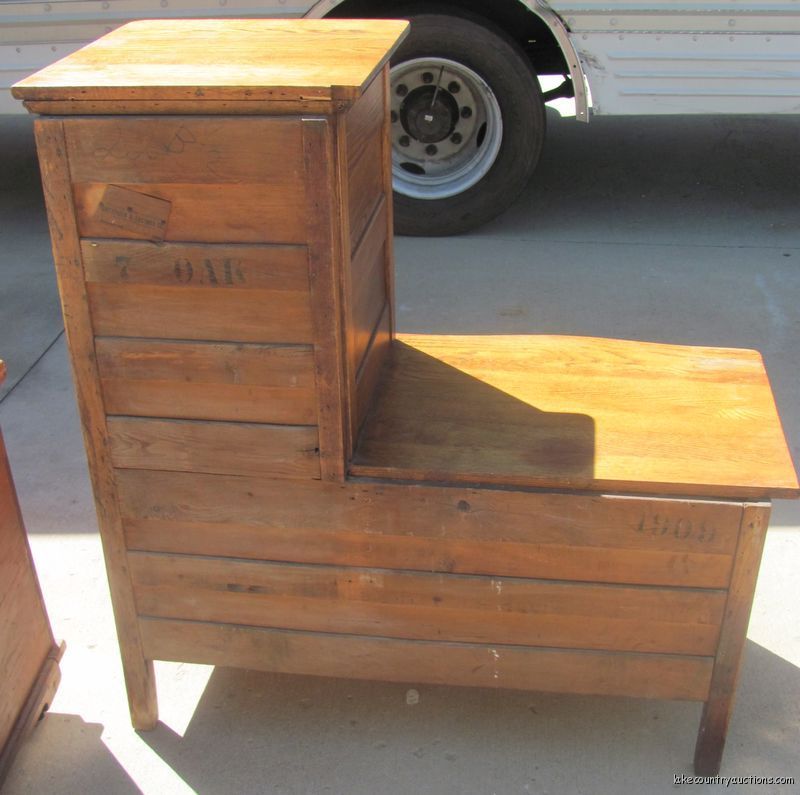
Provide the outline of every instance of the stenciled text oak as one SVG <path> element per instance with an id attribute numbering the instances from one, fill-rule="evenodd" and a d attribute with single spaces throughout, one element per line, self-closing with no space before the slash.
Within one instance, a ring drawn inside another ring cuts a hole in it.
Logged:
<path id="1" fill-rule="evenodd" d="M 761 359 L 755 352 L 563 337 L 394 336 L 389 124 L 387 60 L 407 30 L 403 21 L 213 21 L 134 22 L 23 82 L 14 90 L 32 111 L 47 114 L 35 124 L 58 277 L 134 724 L 145 730 L 157 722 L 152 660 L 178 660 L 319 675 L 694 700 L 705 704 L 695 759 L 698 774 L 718 770 L 772 497 L 796 497 L 798 486 Z"/>

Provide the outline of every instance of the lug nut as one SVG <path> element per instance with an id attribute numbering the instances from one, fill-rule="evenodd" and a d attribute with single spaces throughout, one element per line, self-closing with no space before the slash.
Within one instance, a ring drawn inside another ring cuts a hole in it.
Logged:
<path id="1" fill-rule="evenodd" d="M 392 110 L 390 114 L 390 118 L 392 123 L 396 123 L 398 120 L 398 115 L 396 111 Z"/>
<path id="2" fill-rule="evenodd" d="M 404 147 L 408 147 L 410 144 L 410 140 L 409 136 L 405 135 L 404 135 L 399 138 L 398 142 L 400 146 Z"/>
<path id="3" fill-rule="evenodd" d="M 456 132 L 454 133 L 453 133 L 450 139 L 453 144 L 460 144 L 462 141 L 462 136 L 460 133 Z"/>
<path id="4" fill-rule="evenodd" d="M 472 110 L 469 106 L 465 106 L 461 108 L 460 114 L 462 118 L 467 119 L 471 117 L 472 115 Z"/>
<path id="5" fill-rule="evenodd" d="M 403 97 L 408 93 L 408 89 L 406 85 L 401 83 L 396 88 L 396 95 Z"/>
<path id="6" fill-rule="evenodd" d="M 429 156 L 433 156 L 437 154 L 438 150 L 437 146 L 433 144 L 429 144 L 426 148 L 426 152 Z"/>
<path id="7" fill-rule="evenodd" d="M 433 81 L 433 74 L 429 72 L 426 72 L 422 74 L 422 79 L 423 83 L 428 84 L 432 83 Z"/>
<path id="8" fill-rule="evenodd" d="M 461 87 L 459 83 L 453 81 L 448 84 L 448 90 L 451 94 L 455 94 L 459 92 Z"/>

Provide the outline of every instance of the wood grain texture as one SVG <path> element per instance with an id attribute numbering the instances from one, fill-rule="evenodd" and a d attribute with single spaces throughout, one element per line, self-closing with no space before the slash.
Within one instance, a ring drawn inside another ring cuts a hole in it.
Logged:
<path id="1" fill-rule="evenodd" d="M 288 191 L 302 180 L 303 159 L 300 121 L 296 119 L 270 118 L 149 118 L 83 118 L 71 120 L 66 132 L 71 175 L 75 183 L 212 183 L 217 184 L 260 183 L 268 190 Z"/>
<path id="2" fill-rule="evenodd" d="M 328 99 L 355 100 L 408 32 L 408 22 L 388 20 L 307 20 L 223 19 L 169 20 L 142 20 L 129 23 L 18 83 L 13 89 L 13 96 L 29 101 L 56 100 L 229 100 L 234 101 Z"/>
<path id="3" fill-rule="evenodd" d="M 155 244 L 138 241 L 85 239 L 80 242 L 86 280 L 92 282 L 118 284 L 143 284 L 167 286 L 181 285 L 219 289 L 261 289 L 293 293 L 309 294 L 307 251 L 304 246 L 195 244 Z"/>
<path id="4" fill-rule="evenodd" d="M 268 184 L 252 182 L 232 184 L 215 182 L 201 183 L 116 183 L 119 187 L 169 202 L 171 206 L 164 239 L 178 242 L 189 241 L 213 243 L 271 243 L 302 244 L 306 242 L 306 199 L 302 184 L 295 183 L 275 188 Z M 139 239 L 135 235 L 104 223 L 97 212 L 107 186 L 105 182 L 76 182 L 74 186 L 76 216 L 81 237 L 109 238 L 116 237 Z"/>
<path id="5" fill-rule="evenodd" d="M 179 285 L 171 286 L 128 284 L 88 283 L 87 290 L 94 333 L 101 336 L 111 336 L 269 343 L 311 343 L 313 335 L 309 296 L 299 292 L 252 289 L 210 290 L 205 286 Z"/>
<path id="6" fill-rule="evenodd" d="M 25 738 L 31 733 L 43 715 L 48 710 L 57 690 L 61 677 L 59 663 L 65 649 L 65 643 L 53 649 L 44 662 L 13 727 L 4 742 L 0 741 L 0 787 L 1 787 L 11 767 L 12 762 Z"/>
<path id="7" fill-rule="evenodd" d="M 667 655 L 531 649 L 513 646 L 442 643 L 237 627 L 219 624 L 145 618 L 140 623 L 148 653 L 159 659 L 244 667 L 278 672 L 408 682 L 640 697 L 702 700 L 707 696 L 711 667 L 711 658 Z"/>
<path id="8" fill-rule="evenodd" d="M 50 626 L 29 547 L 3 439 L 0 432 L 0 673 L 0 783 L 11 761 L 11 756 L 21 738 L 16 736 L 20 733 L 25 713 L 31 709 L 31 700 L 36 700 L 35 685 L 48 657 L 57 649 Z M 4 367 L 0 361 L 0 383 L 3 379 Z"/>
<path id="9" fill-rule="evenodd" d="M 310 347 L 215 343 L 113 338 L 96 338 L 96 348 L 104 402 L 107 413 L 135 416 L 238 421 L 302 425 L 313 425 L 318 421 L 312 351 Z"/>
<path id="10" fill-rule="evenodd" d="M 108 452 L 108 435 L 93 342 L 93 334 L 86 295 L 79 238 L 76 226 L 63 123 L 56 120 L 37 120 L 34 126 L 58 283 L 77 399 L 104 553 L 132 721 L 135 728 L 152 729 L 157 721 L 157 703 L 152 659 L 146 658 L 143 652 L 127 563 L 113 469 Z"/>
<path id="11" fill-rule="evenodd" d="M 734 498 L 774 496 L 798 497 L 798 484 L 760 355 L 755 351 L 677 346 L 602 339 L 545 336 L 485 337 L 403 335 L 395 346 L 395 360 L 375 409 L 365 428 L 351 467 L 352 474 L 392 478 L 670 494 L 696 494 Z"/>
<path id="12" fill-rule="evenodd" d="M 324 484 L 129 471 L 118 473 L 121 505 L 128 547 L 139 550 L 455 573 L 604 582 L 724 588 L 728 585 L 742 508 L 733 503 L 532 493 L 367 483 Z"/>
<path id="13" fill-rule="evenodd" d="M 383 144 L 381 135 L 375 135 L 367 141 L 363 151 L 352 166 L 348 170 L 349 222 L 351 250 L 356 251 L 379 202 L 384 195 L 383 186 Z"/>
<path id="14" fill-rule="evenodd" d="M 354 438 L 358 438 L 359 433 L 377 396 L 380 382 L 389 360 L 391 349 L 391 308 L 386 304 L 379 318 L 372 338 L 369 343 L 359 370 L 356 375 L 355 402 L 356 410 L 353 415 L 355 421 L 353 430 Z"/>
<path id="15" fill-rule="evenodd" d="M 389 318 L 390 340 L 395 338 L 395 292 L 394 251 L 393 244 L 394 234 L 392 205 L 393 193 L 391 121 L 389 111 L 389 93 L 391 89 L 389 64 L 384 66 L 381 78 L 383 85 L 383 119 L 382 146 L 383 191 L 386 199 L 390 204 L 387 211 L 386 230 L 386 244 L 385 278 L 387 289 L 387 303 L 389 310 Z"/>
<path id="16" fill-rule="evenodd" d="M 195 98 L 187 100 L 138 100 L 134 99 L 100 100 L 33 100 L 23 102 L 24 107 L 31 113 L 61 116 L 106 115 L 125 116 L 148 115 L 226 115 L 247 116 L 279 115 L 294 116 L 323 116 L 337 113 L 347 108 L 352 103 L 347 100 L 316 99 L 286 100 L 259 99 L 255 100 L 212 100 Z"/>
<path id="17" fill-rule="evenodd" d="M 348 411 L 347 407 L 342 295 L 342 263 L 345 250 L 342 237 L 346 235 L 339 218 L 341 178 L 338 173 L 336 156 L 337 146 L 335 127 L 338 121 L 307 119 L 303 121 L 303 139 L 306 170 L 306 193 L 308 197 L 308 252 L 319 421 L 320 468 L 322 480 L 340 482 L 344 479 L 346 462 L 351 450 L 347 421 Z"/>
<path id="18" fill-rule="evenodd" d="M 216 422 L 110 417 L 108 423 L 111 459 L 115 467 L 199 473 L 212 473 L 245 475 L 258 474 L 275 478 L 320 478 L 317 427 L 265 425 L 250 423 Z"/>
<path id="19" fill-rule="evenodd" d="M 387 202 L 382 198 L 377 206 L 362 240 L 349 263 L 349 277 L 350 291 L 347 322 L 348 338 L 348 356 L 352 375 L 356 378 L 387 302 L 386 270 L 387 224 Z"/>
<path id="20" fill-rule="evenodd" d="M 511 578 L 475 577 L 351 567 L 308 566 L 280 563 L 250 563 L 222 559 L 137 553 L 129 557 L 139 613 L 146 616 L 387 637 L 528 646 L 579 648 L 699 655 L 715 654 L 726 592 L 559 583 Z"/>
<path id="21" fill-rule="evenodd" d="M 347 159 L 347 164 L 349 171 L 353 168 L 364 152 L 375 138 L 380 138 L 383 132 L 384 119 L 388 107 L 384 93 L 383 73 L 375 77 L 360 97 L 347 112 L 347 129 L 346 133 Z"/>
<path id="22" fill-rule="evenodd" d="M 702 776 L 715 776 L 719 772 L 729 723 L 732 713 L 736 689 L 761 557 L 770 515 L 770 504 L 752 504 L 744 507 L 740 536 L 711 681 L 709 697 L 704 706 L 695 751 L 694 765 L 696 774 Z"/>

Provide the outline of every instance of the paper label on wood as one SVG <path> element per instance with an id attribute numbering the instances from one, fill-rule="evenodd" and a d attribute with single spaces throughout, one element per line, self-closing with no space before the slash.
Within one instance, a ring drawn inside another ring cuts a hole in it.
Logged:
<path id="1" fill-rule="evenodd" d="M 171 208 L 171 202 L 114 185 L 108 185 L 97 207 L 95 218 L 103 223 L 123 230 L 142 239 L 161 242 L 165 239 L 167 222 Z"/>

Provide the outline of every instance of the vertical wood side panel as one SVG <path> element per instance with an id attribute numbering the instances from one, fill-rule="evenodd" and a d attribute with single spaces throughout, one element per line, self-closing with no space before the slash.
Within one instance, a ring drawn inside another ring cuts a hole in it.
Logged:
<path id="1" fill-rule="evenodd" d="M 63 122 L 54 120 L 36 120 L 35 131 L 57 277 L 78 405 L 103 546 L 133 726 L 140 729 L 152 729 L 157 721 L 157 702 L 152 661 L 145 658 L 136 612 L 132 585 L 128 568 L 114 474 L 109 455 L 108 435 L 102 398 L 73 202 Z"/>
<path id="2" fill-rule="evenodd" d="M 704 706 L 698 734 L 694 760 L 695 774 L 703 776 L 715 776 L 719 771 L 728 727 L 732 713 L 740 667 L 764 542 L 770 514 L 770 504 L 745 504 L 743 512 L 738 543 L 712 676 L 709 697 Z"/>
<path id="3" fill-rule="evenodd" d="M 321 479 L 342 482 L 345 475 L 345 461 L 350 455 L 349 431 L 347 427 L 345 361 L 342 298 L 343 242 L 347 240 L 347 227 L 342 225 L 339 209 L 342 203 L 341 186 L 334 172 L 335 135 L 327 119 L 303 119 L 303 140 L 308 218 L 308 248 L 312 311 L 314 327 L 314 351 L 317 394 Z"/>
<path id="4" fill-rule="evenodd" d="M 387 203 L 386 208 L 385 279 L 389 317 L 389 325 L 390 345 L 394 338 L 396 330 L 395 323 L 395 289 L 393 231 L 393 199 L 392 176 L 391 147 L 391 123 L 389 111 L 390 81 L 389 63 L 383 67 L 383 75 L 376 79 L 381 79 L 383 83 L 383 99 L 382 106 L 384 122 L 382 127 L 383 143 L 382 157 L 384 194 Z"/>

